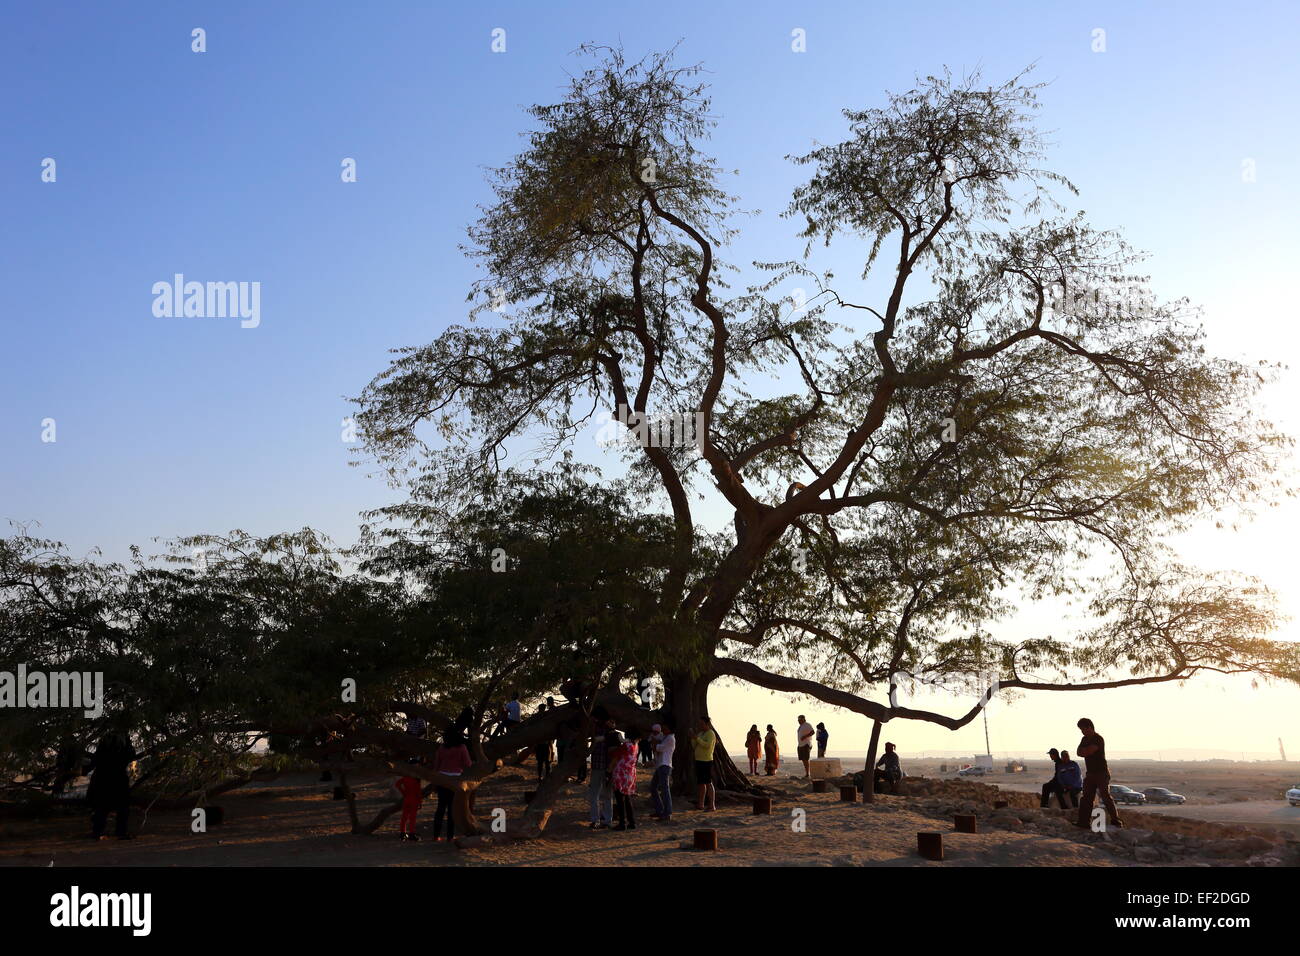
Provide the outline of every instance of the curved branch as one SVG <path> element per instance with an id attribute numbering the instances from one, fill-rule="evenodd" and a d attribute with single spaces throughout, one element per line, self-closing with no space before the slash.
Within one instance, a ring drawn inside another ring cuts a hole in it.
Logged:
<path id="1" fill-rule="evenodd" d="M 1077 684 L 1055 684 L 1012 679 L 998 682 L 964 715 L 956 718 L 929 711 L 900 707 L 891 707 L 827 686 L 816 681 L 772 673 L 752 663 L 728 658 L 715 658 L 713 668 L 714 676 L 732 676 L 772 690 L 805 695 L 882 722 L 897 719 L 921 720 L 957 730 L 974 720 L 997 689 L 1014 689 L 1060 691 L 1076 691 L 1106 689 L 1179 680 L 1190 677 L 1201 668 L 1190 666 L 1168 674 Z"/>

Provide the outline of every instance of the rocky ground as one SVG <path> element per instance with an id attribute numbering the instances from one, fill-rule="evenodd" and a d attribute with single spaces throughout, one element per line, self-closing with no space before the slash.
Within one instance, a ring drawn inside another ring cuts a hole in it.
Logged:
<path id="1" fill-rule="evenodd" d="M 1219 823 L 1180 817 L 1168 812 L 1152 813 L 1120 807 L 1124 828 L 1097 833 L 1075 826 L 1076 812 L 1055 808 L 1041 809 L 1036 795 L 998 789 L 994 786 L 970 781 L 909 778 L 904 785 L 905 799 L 923 813 L 946 819 L 955 814 L 975 814 L 981 827 L 1047 835 L 1089 845 L 1113 856 L 1146 864 L 1283 866 L 1300 864 L 1300 843 L 1293 842 L 1288 834 L 1271 829 Z"/>

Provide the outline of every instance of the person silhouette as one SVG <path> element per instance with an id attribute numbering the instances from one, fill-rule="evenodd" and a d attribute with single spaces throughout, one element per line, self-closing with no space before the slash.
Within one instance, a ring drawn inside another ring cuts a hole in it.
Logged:
<path id="1" fill-rule="evenodd" d="M 91 768 L 87 799 L 92 808 L 92 836 L 96 839 L 104 839 L 108 813 L 115 814 L 115 836 L 119 839 L 130 839 L 129 826 L 129 799 L 130 795 L 129 768 L 137 757 L 128 735 L 118 730 L 110 730 L 101 737 L 90 763 Z"/>

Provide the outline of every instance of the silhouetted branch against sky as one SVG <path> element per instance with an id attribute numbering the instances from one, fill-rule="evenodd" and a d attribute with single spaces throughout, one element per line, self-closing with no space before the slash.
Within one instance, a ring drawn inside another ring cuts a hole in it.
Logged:
<path id="1" fill-rule="evenodd" d="M 1142 257 L 1068 207 L 1077 190 L 1051 169 L 1035 115 L 1039 88 L 1028 71 L 999 82 L 943 71 L 873 105 L 846 107 L 846 138 L 791 159 L 809 173 L 788 204 L 807 244 L 785 262 L 756 264 L 772 276 L 733 292 L 721 254 L 743 223 L 705 146 L 716 121 L 697 66 L 676 66 L 671 52 L 633 61 L 620 49 L 588 49 L 596 63 L 576 76 L 563 101 L 531 108 L 526 148 L 490 175 L 495 200 L 470 229 L 469 254 L 482 266 L 469 325 L 453 327 L 427 345 L 404 349 L 358 398 L 366 452 L 406 471 L 412 493 L 429 501 L 470 501 L 496 480 L 510 444 L 528 438 L 549 454 L 580 449 L 595 414 L 629 410 L 620 422 L 699 414 L 705 430 L 696 447 L 669 448 L 640 434 L 624 446 L 630 476 L 669 508 L 678 543 L 665 571 L 661 612 L 698 636 L 693 651 L 706 660 L 730 646 L 844 689 L 880 685 L 895 670 L 948 674 L 990 667 L 1011 687 L 1027 668 L 1054 667 L 1062 678 L 1123 670 L 1133 679 L 1164 680 L 1212 668 L 1295 678 L 1294 656 L 1263 638 L 1273 625 L 1266 592 L 1248 583 L 1202 585 L 1167 556 L 1161 540 L 1209 512 L 1271 501 L 1281 492 L 1273 469 L 1288 440 L 1252 412 L 1252 397 L 1271 372 L 1210 354 L 1188 303 L 1158 299 L 1139 270 Z M 1102 564 L 1115 566 L 1092 608 L 1102 623 L 1069 645 L 1045 637 L 1015 645 L 984 636 L 975 623 L 1009 612 L 1008 593 L 1077 594 Z M 733 516 L 730 538 L 701 563 L 693 493 L 719 497 Z M 817 245 L 861 247 L 862 278 L 850 283 L 812 270 Z M 772 296 L 793 275 L 817 282 L 804 303 Z M 856 302 L 862 283 L 882 273 L 883 299 Z"/>

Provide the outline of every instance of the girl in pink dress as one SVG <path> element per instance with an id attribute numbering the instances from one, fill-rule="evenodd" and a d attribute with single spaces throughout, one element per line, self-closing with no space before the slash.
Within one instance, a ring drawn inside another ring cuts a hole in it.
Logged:
<path id="1" fill-rule="evenodd" d="M 610 763 L 615 802 L 614 806 L 615 830 L 628 830 L 636 828 L 633 805 L 633 800 L 636 790 L 636 773 L 637 745 L 635 741 L 626 740 L 610 750 Z"/>

